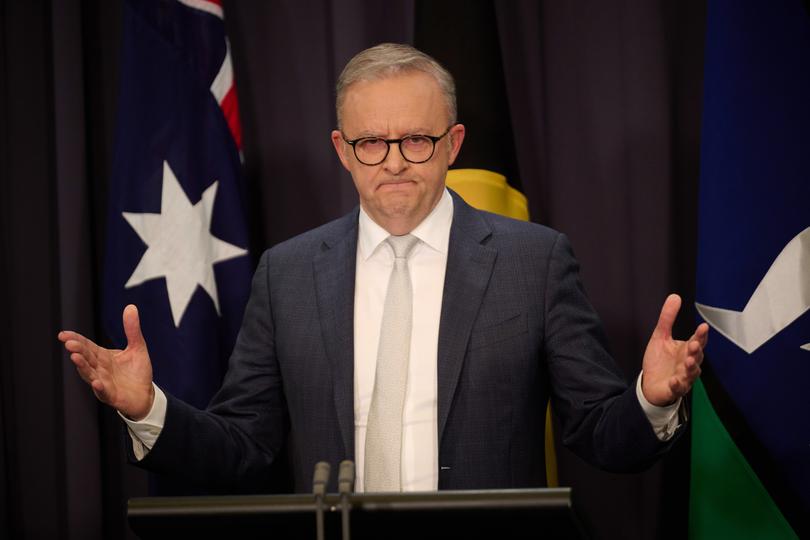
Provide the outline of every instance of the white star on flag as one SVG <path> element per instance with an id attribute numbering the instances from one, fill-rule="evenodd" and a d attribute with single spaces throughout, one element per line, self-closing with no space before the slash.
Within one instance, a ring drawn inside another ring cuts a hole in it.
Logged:
<path id="1" fill-rule="evenodd" d="M 214 304 L 216 311 L 220 314 L 219 302 L 213 268 L 213 264 L 245 255 L 247 250 L 221 240 L 210 233 L 210 225 L 218 184 L 215 180 L 204 192 L 199 202 L 192 205 L 168 163 L 164 160 L 161 205 L 160 214 L 122 212 L 123 216 L 148 247 L 124 288 L 131 288 L 153 279 L 165 277 L 169 301 L 175 326 L 178 327 L 198 284 L 207 292 Z"/>

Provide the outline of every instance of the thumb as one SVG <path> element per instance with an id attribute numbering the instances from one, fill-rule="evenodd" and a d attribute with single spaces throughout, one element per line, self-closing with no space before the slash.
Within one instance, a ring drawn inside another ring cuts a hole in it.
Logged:
<path id="1" fill-rule="evenodd" d="M 145 346 L 145 342 L 141 330 L 139 319 L 138 309 L 135 305 L 131 304 L 125 307 L 123 313 L 123 324 L 124 330 L 127 340 L 127 347 L 130 348 Z"/>
<path id="2" fill-rule="evenodd" d="M 665 301 L 662 307 L 654 333 L 655 338 L 667 339 L 671 338 L 673 326 L 681 305 L 681 298 L 676 294 L 670 294 Z"/>

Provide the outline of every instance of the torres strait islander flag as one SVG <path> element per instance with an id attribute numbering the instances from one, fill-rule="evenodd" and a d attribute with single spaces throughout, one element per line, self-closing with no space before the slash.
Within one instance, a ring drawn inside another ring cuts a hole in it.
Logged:
<path id="1" fill-rule="evenodd" d="M 693 399 L 692 462 L 689 529 L 691 538 L 778 539 L 810 536 L 810 310 L 810 67 L 810 5 L 802 0 L 710 0 L 708 6 L 701 158 L 697 298 L 699 315 L 712 327 L 701 384 L 695 385 Z"/>
<path id="2" fill-rule="evenodd" d="M 253 262 L 247 253 L 248 241 L 244 188 L 240 158 L 241 136 L 229 48 L 224 30 L 222 6 L 220 0 L 128 0 L 124 2 L 123 39 L 116 141 L 110 188 L 104 275 L 103 304 L 105 330 L 118 346 L 126 346 L 121 320 L 123 308 L 130 303 L 138 305 L 143 333 L 148 344 L 156 384 L 169 393 L 203 409 L 221 384 L 249 294 Z"/>

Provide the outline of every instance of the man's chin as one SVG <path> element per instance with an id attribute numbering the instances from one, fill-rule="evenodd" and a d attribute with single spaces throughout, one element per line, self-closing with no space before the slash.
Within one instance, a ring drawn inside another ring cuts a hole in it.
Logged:
<path id="1" fill-rule="evenodd" d="M 410 201 L 399 201 L 383 205 L 381 209 L 381 214 L 387 219 L 408 220 L 414 218 L 418 212 L 414 204 Z"/>
<path id="2" fill-rule="evenodd" d="M 409 230 L 403 232 L 402 228 L 415 227 L 425 217 L 419 207 L 413 199 L 409 198 L 398 198 L 398 200 L 386 200 L 375 206 L 374 214 L 369 213 L 373 220 L 392 234 L 406 234 Z"/>

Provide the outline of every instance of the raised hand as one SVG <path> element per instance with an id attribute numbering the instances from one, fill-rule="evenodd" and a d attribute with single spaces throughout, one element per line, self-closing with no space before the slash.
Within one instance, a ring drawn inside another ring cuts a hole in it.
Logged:
<path id="1" fill-rule="evenodd" d="M 133 305 L 127 305 L 123 313 L 123 324 L 128 346 L 123 350 L 112 350 L 101 347 L 89 339 L 73 331 L 63 331 L 58 334 L 58 338 L 70 354 L 70 358 L 82 379 L 90 385 L 99 400 L 113 407 L 129 418 L 139 420 L 145 417 L 151 409 L 154 398 L 154 390 L 152 384 L 152 368 L 146 344 L 141 332 L 137 308 Z"/>
<path id="2" fill-rule="evenodd" d="M 672 335 L 672 328 L 681 305 L 681 297 L 672 293 L 667 298 L 662 308 L 657 325 L 648 343 L 643 360 L 642 391 L 647 401 L 656 406 L 663 406 L 671 404 L 687 393 L 701 372 L 700 366 L 703 360 L 703 351 L 707 343 L 709 326 L 705 323 L 700 324 L 688 341 L 673 340 Z"/>

